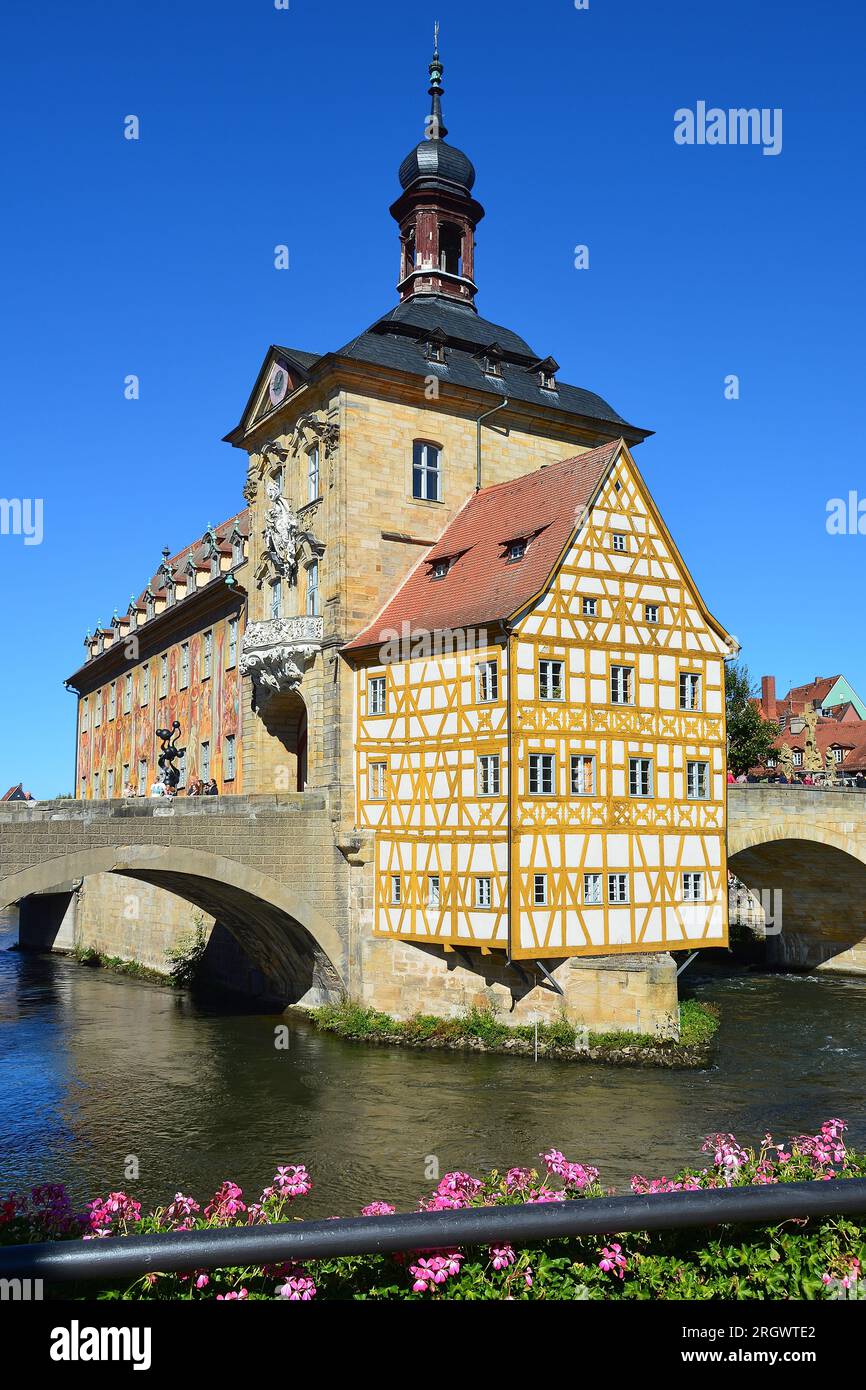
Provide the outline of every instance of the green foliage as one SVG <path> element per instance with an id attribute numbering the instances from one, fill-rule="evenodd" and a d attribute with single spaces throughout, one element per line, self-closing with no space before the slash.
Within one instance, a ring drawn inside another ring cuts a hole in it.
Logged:
<path id="1" fill-rule="evenodd" d="M 732 663 L 725 668 L 725 691 L 728 743 L 728 764 L 736 774 L 747 772 L 751 767 L 764 766 L 779 732 L 778 724 L 764 719 L 760 706 L 754 703 L 759 689 L 743 663 Z"/>
<path id="2" fill-rule="evenodd" d="M 203 919 L 199 915 L 194 931 L 184 936 L 172 947 L 166 949 L 165 954 L 170 964 L 170 977 L 173 985 L 177 988 L 189 988 L 195 984 L 200 977 L 208 941 Z"/>

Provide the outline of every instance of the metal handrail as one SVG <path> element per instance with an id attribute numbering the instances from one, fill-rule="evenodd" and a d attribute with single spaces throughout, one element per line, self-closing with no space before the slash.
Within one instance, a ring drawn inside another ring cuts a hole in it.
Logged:
<path id="1" fill-rule="evenodd" d="M 634 1231 L 656 1231 L 726 1224 L 771 1224 L 808 1217 L 866 1213 L 866 1179 L 840 1179 L 736 1187 L 671 1193 L 586 1199 L 368 1217 L 129 1236 L 11 1246 L 0 1249 L 0 1278 L 37 1277 L 47 1281 L 106 1281 L 160 1273 L 326 1259 L 354 1255 L 418 1251 L 507 1242 L 521 1244 L 568 1237 L 603 1236 Z"/>

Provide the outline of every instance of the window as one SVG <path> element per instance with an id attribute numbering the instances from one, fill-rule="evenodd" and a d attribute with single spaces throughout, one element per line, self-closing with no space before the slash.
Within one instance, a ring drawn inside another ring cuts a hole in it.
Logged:
<path id="1" fill-rule="evenodd" d="M 236 667 L 237 659 L 238 631 L 238 620 L 236 616 L 229 619 L 228 630 L 228 646 L 227 667 L 232 668 Z"/>
<path id="2" fill-rule="evenodd" d="M 270 589 L 270 616 L 273 621 L 281 617 L 282 597 L 282 589 L 281 580 L 278 578 L 271 582 Z"/>
<path id="3" fill-rule="evenodd" d="M 803 752 L 800 750 L 794 750 L 793 755 L 793 765 L 799 767 L 803 765 Z"/>
<path id="4" fill-rule="evenodd" d="M 114 720 L 116 713 L 116 682 L 112 682 L 110 686 L 109 695 L 109 719 Z"/>
<path id="5" fill-rule="evenodd" d="M 112 768 L 107 771 L 107 795 L 109 799 L 112 799 L 114 795 L 114 780 L 115 776 L 114 769 Z"/>
<path id="6" fill-rule="evenodd" d="M 319 579 L 318 560 L 312 560 L 307 568 L 306 612 L 308 616 L 319 616 Z"/>
<path id="7" fill-rule="evenodd" d="M 842 764 L 844 757 L 844 750 L 840 747 L 833 747 L 833 755 L 834 761 L 838 764 Z"/>
<path id="8" fill-rule="evenodd" d="M 226 749 L 224 777 L 227 781 L 234 780 L 236 775 L 236 740 L 235 735 L 226 735 Z"/>
<path id="9" fill-rule="evenodd" d="M 439 908 L 440 904 L 440 879 L 439 875 L 429 875 L 427 881 L 427 907 L 433 909 Z"/>
<path id="10" fill-rule="evenodd" d="M 201 744 L 200 775 L 202 780 L 206 781 L 210 780 L 211 771 L 210 764 L 210 741 L 203 741 Z"/>
<path id="11" fill-rule="evenodd" d="M 137 789 L 138 795 L 142 797 L 147 795 L 147 763 L 145 759 L 140 759 L 138 763 L 138 785 Z"/>
<path id="12" fill-rule="evenodd" d="M 450 560 L 446 558 L 440 559 L 433 562 L 431 573 L 431 578 L 436 579 L 442 579 L 448 574 L 450 566 Z"/>
<path id="13" fill-rule="evenodd" d="M 582 612 L 583 616 L 597 616 L 597 599 L 585 597 L 582 600 Z"/>
<path id="14" fill-rule="evenodd" d="M 150 669 L 149 662 L 142 667 L 142 680 L 141 705 L 146 707 L 149 703 L 150 697 Z"/>
<path id="15" fill-rule="evenodd" d="M 612 532 L 611 537 L 611 541 L 612 549 L 616 552 L 624 552 L 628 549 L 627 541 L 628 539 L 626 534 L 621 532 Z"/>
<path id="16" fill-rule="evenodd" d="M 400 874 L 391 874 L 391 895 L 390 900 L 393 905 L 400 905 L 402 894 L 402 884 Z"/>
<path id="17" fill-rule="evenodd" d="M 629 902 L 629 894 L 628 875 L 624 873 L 610 873 L 608 877 L 608 899 L 610 904 L 624 904 Z"/>
<path id="18" fill-rule="evenodd" d="M 370 800 L 384 800 L 386 795 L 386 774 L 387 764 L 383 761 L 376 761 L 368 764 L 368 792 Z"/>
<path id="19" fill-rule="evenodd" d="M 476 701 L 481 702 L 495 702 L 498 698 L 498 664 L 495 660 L 477 663 L 475 668 L 476 676 Z"/>
<path id="20" fill-rule="evenodd" d="M 679 680 L 679 696 L 680 708 L 684 710 L 699 710 L 701 706 L 701 674 L 690 672 L 681 672 Z"/>
<path id="21" fill-rule="evenodd" d="M 133 682 L 132 673 L 128 673 L 125 678 L 124 697 L 124 713 L 130 713 L 131 709 L 132 699 Z"/>
<path id="22" fill-rule="evenodd" d="M 602 904 L 602 873 L 584 873 L 583 878 L 583 902 L 585 906 L 598 906 Z"/>
<path id="23" fill-rule="evenodd" d="M 86 799 L 87 785 L 87 781 L 86 777 L 81 777 L 80 799 Z"/>
<path id="24" fill-rule="evenodd" d="M 386 676 L 380 676 L 368 678 L 368 715 L 384 715 L 387 709 L 386 696 Z"/>
<path id="25" fill-rule="evenodd" d="M 182 644 L 181 649 L 181 670 L 180 689 L 187 689 L 189 682 L 190 662 L 189 643 L 187 642 Z"/>
<path id="26" fill-rule="evenodd" d="M 612 665 L 610 675 L 611 703 L 629 705 L 633 703 L 633 668 L 616 665 Z"/>
<path id="27" fill-rule="evenodd" d="M 658 606 L 647 604 L 644 609 L 645 622 L 648 624 L 658 624 Z"/>
<path id="28" fill-rule="evenodd" d="M 187 782 L 187 752 L 185 747 L 178 762 L 179 779 L 178 786 L 185 789 Z"/>
<path id="29" fill-rule="evenodd" d="M 122 765 L 122 776 L 123 790 L 128 785 L 130 776 L 130 764 L 126 763 Z"/>
<path id="30" fill-rule="evenodd" d="M 707 799 L 709 794 L 709 763 L 698 761 L 687 761 L 687 795 L 689 799 Z"/>
<path id="31" fill-rule="evenodd" d="M 591 795 L 595 793 L 595 760 L 593 756 L 579 754 L 571 756 L 571 795 Z"/>
<path id="32" fill-rule="evenodd" d="M 308 463 L 308 502 L 313 502 L 318 498 L 320 486 L 319 465 L 319 445 L 315 444 L 307 455 Z"/>
<path id="33" fill-rule="evenodd" d="M 563 676 L 564 662 L 557 660 L 540 660 L 539 665 L 539 699 L 544 700 L 562 700 L 564 696 Z"/>
<path id="34" fill-rule="evenodd" d="M 683 900 L 687 902 L 702 902 L 704 898 L 703 873 L 699 872 L 687 872 L 682 874 Z"/>
<path id="35" fill-rule="evenodd" d="M 99 727 L 101 725 L 102 717 L 102 697 L 101 692 L 98 692 L 95 697 L 94 718 L 94 723 L 95 727 Z"/>
<path id="36" fill-rule="evenodd" d="M 506 558 L 508 562 L 516 562 L 523 558 L 526 552 L 527 543 L 525 539 L 519 539 L 509 543 L 507 549 Z"/>
<path id="37" fill-rule="evenodd" d="M 654 794 L 652 788 L 653 776 L 652 759 L 639 757 L 629 759 L 629 794 L 633 797 L 650 797 Z"/>
<path id="38" fill-rule="evenodd" d="M 212 630 L 208 630 L 204 634 L 203 643 L 202 677 L 205 679 L 210 678 L 212 666 L 213 638 L 213 634 Z"/>
<path id="39" fill-rule="evenodd" d="M 543 873 L 533 874 L 533 906 L 546 906 L 548 901 L 548 888 L 547 875 Z"/>
<path id="40" fill-rule="evenodd" d="M 232 538 L 232 562 L 233 566 L 237 566 L 241 564 L 244 558 L 243 539 L 239 534 L 235 534 Z"/>
<path id="41" fill-rule="evenodd" d="M 774 769 L 777 765 L 777 761 L 775 757 L 767 757 L 767 767 L 770 769 Z"/>
<path id="42" fill-rule="evenodd" d="M 100 773 L 98 772 L 94 772 L 93 779 L 94 799 L 99 799 L 100 793 Z"/>
<path id="43" fill-rule="evenodd" d="M 168 694 L 168 658 L 167 654 L 163 654 L 160 659 L 160 698 L 165 698 Z"/>
<path id="44" fill-rule="evenodd" d="M 170 607 L 174 605 L 176 596 L 175 585 L 173 580 L 167 580 L 165 586 L 166 607 Z M 187 580 L 187 592 L 190 592 L 189 585 L 189 580 Z"/>
<path id="45" fill-rule="evenodd" d="M 529 754 L 529 791 L 531 795 L 553 795 L 555 790 L 555 773 L 554 756 L 550 754 Z"/>
<path id="46" fill-rule="evenodd" d="M 220 572 L 220 559 L 219 554 L 216 550 L 212 552 L 210 559 L 210 571 L 211 577 L 217 577 Z"/>
<path id="47" fill-rule="evenodd" d="M 413 469 L 412 494 L 415 499 L 440 502 L 441 498 L 441 452 L 437 446 L 416 440 L 413 446 Z"/>
<path id="48" fill-rule="evenodd" d="M 490 908 L 492 904 L 491 883 L 491 878 L 487 876 L 480 876 L 475 878 L 475 891 L 474 906 L 480 908 Z"/>
<path id="49" fill-rule="evenodd" d="M 494 796 L 499 795 L 500 787 L 500 762 L 499 755 L 480 755 L 477 760 L 477 796 Z"/>

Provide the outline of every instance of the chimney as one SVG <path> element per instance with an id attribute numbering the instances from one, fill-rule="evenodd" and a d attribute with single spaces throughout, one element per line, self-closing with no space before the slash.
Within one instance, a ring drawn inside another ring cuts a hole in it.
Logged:
<path id="1" fill-rule="evenodd" d="M 774 676 L 763 676 L 761 682 L 761 704 L 763 712 L 765 718 L 775 722 L 777 718 L 776 686 Z"/>

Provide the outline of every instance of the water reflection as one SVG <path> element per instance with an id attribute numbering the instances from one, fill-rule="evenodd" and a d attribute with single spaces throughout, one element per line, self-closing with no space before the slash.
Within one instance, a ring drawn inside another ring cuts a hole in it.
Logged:
<path id="1" fill-rule="evenodd" d="M 288 1052 L 274 1047 L 274 1028 L 283 1020 L 222 1005 L 202 1007 L 168 989 L 82 968 L 67 960 L 5 951 L 11 936 L 0 940 L 0 1191 L 39 1181 L 65 1180 L 79 1200 L 120 1185 L 147 1203 L 168 1200 L 178 1188 L 202 1197 L 229 1175 L 256 1195 L 278 1162 L 307 1162 L 317 1185 L 304 1210 L 310 1214 L 351 1213 L 367 1201 L 387 1198 L 408 1209 L 426 1187 L 425 1162 L 434 1155 L 443 1171 L 531 1163 L 548 1144 L 600 1167 L 605 1180 L 620 1185 L 635 1171 L 670 1172 L 684 1162 L 699 1161 L 700 1136 L 720 1128 L 757 1140 L 768 1126 L 785 1137 L 837 1114 L 848 1120 L 855 1142 L 866 1145 L 863 1086 L 866 1075 L 866 980 L 713 974 L 691 981 L 700 996 L 718 1002 L 724 1015 L 714 1069 L 703 1072 L 620 1070 L 469 1054 L 393 1050 L 344 1043 L 293 1022 Z M 123 1176 L 130 1154 L 140 1161 L 138 1183 Z"/>

